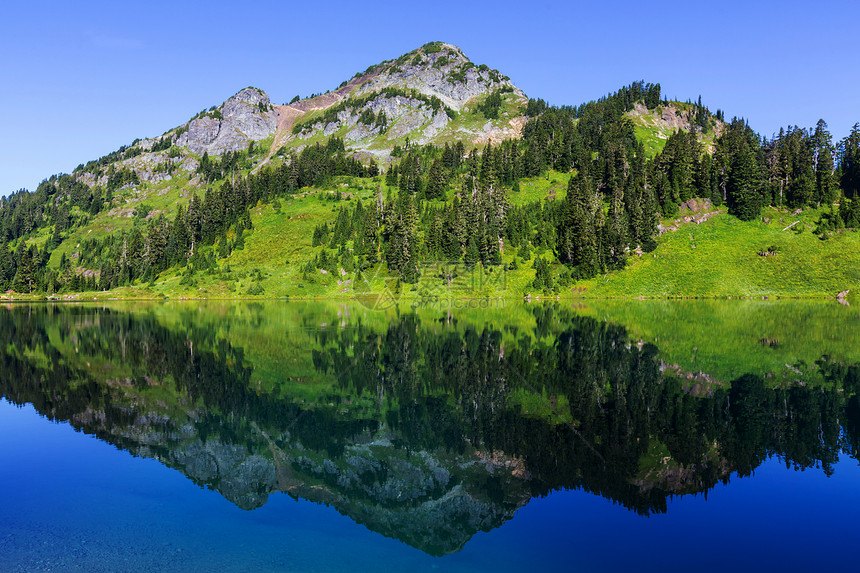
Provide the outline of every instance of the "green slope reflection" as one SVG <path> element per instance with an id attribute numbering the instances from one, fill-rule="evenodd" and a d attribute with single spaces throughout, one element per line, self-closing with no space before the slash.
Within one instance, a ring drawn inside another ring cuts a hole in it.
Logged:
<path id="1" fill-rule="evenodd" d="M 857 458 L 860 445 L 860 366 L 823 357 L 817 362 L 820 385 L 775 385 L 752 373 L 724 382 L 703 374 L 690 379 L 662 362 L 656 346 L 631 339 L 625 328 L 556 307 L 525 307 L 480 319 L 443 313 L 373 313 L 359 306 L 288 304 L 154 305 L 145 308 L 35 305 L 0 308 L 0 395 L 16 403 L 31 403 L 43 415 L 69 424 L 133 454 L 156 459 L 245 509 L 260 507 L 275 492 L 328 504 L 357 522 L 436 556 L 458 551 L 476 533 L 498 527 L 531 499 L 567 487 L 596 493 L 642 515 L 665 512 L 671 496 L 705 492 L 734 475 L 748 475 L 769 456 L 779 456 L 788 467 L 830 469 L 841 453 Z"/>

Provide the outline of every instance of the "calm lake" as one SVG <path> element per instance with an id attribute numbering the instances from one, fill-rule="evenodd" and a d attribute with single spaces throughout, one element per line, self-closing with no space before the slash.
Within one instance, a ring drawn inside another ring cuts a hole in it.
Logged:
<path id="1" fill-rule="evenodd" d="M 450 308 L 280 301 L 261 303 L 14 304 L 0 308 L 0 571 L 638 571 L 813 570 L 856 567 L 855 545 L 860 512 L 860 311 L 834 302 L 760 301 L 648 301 L 531 305 L 487 301 Z"/>

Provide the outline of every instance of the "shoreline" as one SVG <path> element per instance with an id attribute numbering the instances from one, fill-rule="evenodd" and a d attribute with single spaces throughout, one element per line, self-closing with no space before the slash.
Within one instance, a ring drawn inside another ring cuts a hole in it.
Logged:
<path id="1" fill-rule="evenodd" d="M 525 294 L 518 296 L 457 296 L 443 297 L 435 296 L 423 301 L 429 303 L 440 303 L 460 301 L 473 301 L 496 300 L 529 303 L 571 301 L 664 301 L 698 300 L 704 301 L 723 300 L 758 300 L 762 301 L 785 300 L 799 300 L 835 301 L 841 304 L 849 304 L 854 296 L 791 295 L 693 296 L 649 296 L 645 295 L 627 296 L 549 296 Z M 0 295 L 0 303 L 33 302 L 164 302 L 187 301 L 307 301 L 311 302 L 330 301 L 338 302 L 349 301 L 361 301 L 373 296 L 306 296 L 286 295 L 278 296 L 257 296 L 251 295 L 227 297 L 219 296 L 206 297 L 202 296 L 117 296 L 112 293 L 106 292 L 92 297 L 88 296 L 20 295 Z M 422 296 L 405 296 L 398 297 L 397 302 L 422 302 Z"/>

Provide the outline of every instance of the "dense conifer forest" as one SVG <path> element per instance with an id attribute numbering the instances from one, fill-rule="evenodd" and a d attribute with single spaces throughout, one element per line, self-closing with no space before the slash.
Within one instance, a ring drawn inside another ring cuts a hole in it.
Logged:
<path id="1" fill-rule="evenodd" d="M 242 152 L 202 158 L 197 169 L 209 189 L 194 195 L 170 217 L 147 217 L 149 210 L 137 207 L 132 228 L 80 242 L 71 258 L 64 253 L 57 266 L 49 264 L 52 251 L 72 232 L 112 205 L 114 191 L 137 180 L 134 171 L 116 168 L 110 163 L 135 151 L 124 148 L 85 167 L 107 175 L 107 185 L 89 187 L 73 175 L 61 174 L 44 180 L 33 193 L 22 190 L 0 200 L 0 290 L 49 293 L 106 290 L 129 284 L 154 283 L 167 268 L 184 268 L 187 275 L 218 267 L 219 260 L 244 247 L 246 233 L 254 229 L 250 212 L 257 204 L 280 204 L 306 187 L 326 188 L 335 177 L 378 178 L 375 200 L 342 202 L 333 221 L 316 227 L 312 244 L 324 247 L 304 263 L 304 272 L 345 270 L 358 276 L 381 263 L 404 283 L 415 283 L 429 260 L 492 268 L 502 264 L 502 250 L 514 248 L 522 262 L 536 268 L 535 289 L 544 290 L 625 267 L 631 254 L 653 251 L 661 219 L 677 215 L 680 205 L 694 197 L 709 199 L 743 221 L 755 220 L 766 206 L 800 209 L 808 206 L 829 207 L 819 222 L 819 233 L 860 227 L 860 124 L 842 141 L 834 142 L 823 119 L 812 129 L 789 126 L 770 138 L 755 133 L 744 120 L 736 118 L 727 123 L 697 101 L 691 131 L 680 130 L 669 136 L 661 152 L 649 160 L 627 114 L 637 102 L 652 110 L 665 105 L 659 84 L 636 82 L 606 97 L 575 107 L 552 107 L 542 100 L 529 100 L 523 111 L 528 118 L 521 139 L 469 148 L 465 143 L 395 146 L 389 167 L 356 158 L 336 136 L 289 154 L 280 166 L 265 167 L 244 177 L 234 175 Z M 540 176 L 549 170 L 571 174 L 564 199 L 511 204 L 523 178 Z M 488 117 L 498 112 L 498 93 L 484 101 L 480 111 Z M 31 239 L 49 227 L 52 236 L 41 248 Z M 700 134 L 714 131 L 713 148 L 702 146 Z M 562 272 L 549 273 L 549 262 L 562 265 Z M 345 198 L 339 191 L 327 197 L 336 202 Z M 386 122 L 377 115 L 369 123 Z M 158 143 L 169 149 L 169 138 Z"/>

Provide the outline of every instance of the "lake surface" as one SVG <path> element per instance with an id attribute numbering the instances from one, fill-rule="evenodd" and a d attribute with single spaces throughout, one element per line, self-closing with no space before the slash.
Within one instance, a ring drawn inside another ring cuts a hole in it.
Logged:
<path id="1" fill-rule="evenodd" d="M 466 571 L 771 570 L 796 571 L 857 565 L 853 550 L 860 514 L 860 312 L 839 304 L 777 301 L 655 302 L 519 305 L 484 301 L 459 307 L 379 308 L 357 303 L 217 303 L 13 305 L 0 308 L 0 566 L 1 571 L 257 571 Z"/>

